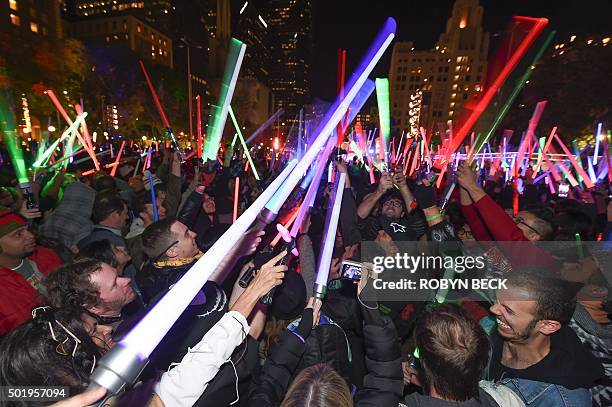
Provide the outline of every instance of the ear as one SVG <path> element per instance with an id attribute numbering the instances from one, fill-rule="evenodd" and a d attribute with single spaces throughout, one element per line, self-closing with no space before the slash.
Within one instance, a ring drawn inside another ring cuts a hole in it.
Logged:
<path id="1" fill-rule="evenodd" d="M 166 249 L 165 256 L 171 259 L 174 258 L 178 256 L 178 252 L 177 245 L 173 245 L 172 247 L 167 250 Z"/>
<path id="2" fill-rule="evenodd" d="M 553 334 L 561 329 L 561 323 L 557 321 L 551 320 L 542 320 L 538 322 L 536 326 L 539 332 L 543 334 L 548 336 Z"/>

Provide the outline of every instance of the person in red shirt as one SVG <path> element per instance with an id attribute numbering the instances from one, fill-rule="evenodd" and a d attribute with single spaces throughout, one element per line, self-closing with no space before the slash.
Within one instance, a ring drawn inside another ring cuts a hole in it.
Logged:
<path id="1" fill-rule="evenodd" d="M 40 303 L 40 296 L 44 291 L 42 280 L 44 276 L 62 263 L 59 257 L 51 250 L 37 245 L 33 234 L 28 230 L 26 220 L 20 215 L 4 207 L 0 207 L 0 335 L 4 334 L 25 321 L 31 319 L 31 309 Z"/>

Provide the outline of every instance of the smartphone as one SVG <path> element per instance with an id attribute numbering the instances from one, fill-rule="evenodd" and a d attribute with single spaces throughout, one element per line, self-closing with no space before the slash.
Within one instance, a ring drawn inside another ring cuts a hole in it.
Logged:
<path id="1" fill-rule="evenodd" d="M 558 192 L 558 196 L 564 198 L 568 196 L 569 189 L 569 185 L 567 184 L 560 184 L 559 187 Z"/>
<path id="2" fill-rule="evenodd" d="M 345 279 L 355 281 L 359 281 L 361 278 L 363 266 L 361 263 L 348 260 L 344 260 L 341 264 L 341 272 L 340 274 L 342 279 Z"/>

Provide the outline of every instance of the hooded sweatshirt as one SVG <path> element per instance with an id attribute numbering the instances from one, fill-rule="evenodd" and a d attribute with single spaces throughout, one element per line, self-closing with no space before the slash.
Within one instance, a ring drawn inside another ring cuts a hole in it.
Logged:
<path id="1" fill-rule="evenodd" d="M 80 182 L 76 182 L 69 185 L 65 190 L 62 199 L 55 210 L 39 229 L 40 234 L 48 238 L 56 239 L 62 242 L 66 247 L 70 247 L 76 244 L 82 239 L 90 235 L 93 229 L 93 223 L 90 219 L 92 212 L 95 195 L 95 190 Z"/>

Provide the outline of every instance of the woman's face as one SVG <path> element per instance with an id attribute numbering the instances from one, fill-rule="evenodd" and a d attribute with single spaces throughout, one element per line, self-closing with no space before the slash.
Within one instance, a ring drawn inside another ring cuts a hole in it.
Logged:
<path id="1" fill-rule="evenodd" d="M 202 203 L 202 208 L 207 214 L 211 214 L 215 213 L 216 209 L 216 206 L 215 201 L 213 197 L 206 193 L 203 194 Z"/>
<path id="2" fill-rule="evenodd" d="M 112 248 L 115 258 L 117 262 L 117 269 L 121 271 L 125 266 L 131 259 L 131 257 L 125 246 L 119 246 L 113 245 Z"/>
<path id="3" fill-rule="evenodd" d="M 112 337 L 112 332 L 113 330 L 111 326 L 99 324 L 95 318 L 86 313 L 82 313 L 81 317 L 85 331 L 89 334 L 92 340 L 96 345 L 104 353 L 109 350 L 114 346 L 114 341 Z"/>

